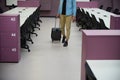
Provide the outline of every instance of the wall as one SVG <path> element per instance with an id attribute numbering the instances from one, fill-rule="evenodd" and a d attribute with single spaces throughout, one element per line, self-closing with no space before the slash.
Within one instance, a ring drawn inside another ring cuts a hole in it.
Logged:
<path id="1" fill-rule="evenodd" d="M 120 0 L 113 0 L 113 5 L 114 9 L 117 8 L 120 10 Z"/>
<path id="2" fill-rule="evenodd" d="M 90 0 L 93 1 L 98 1 L 99 5 L 98 3 L 99 7 L 100 5 L 104 5 L 104 8 L 102 9 L 106 9 L 106 7 L 111 6 L 109 7 L 113 7 L 113 9 L 117 8 L 120 9 L 120 3 L 119 5 L 120 1 L 120 0 Z"/>
<path id="3" fill-rule="evenodd" d="M 97 8 L 98 6 L 98 2 L 96 1 L 93 1 L 89 2 L 77 2 L 77 7 L 86 8 Z"/>
<path id="4" fill-rule="evenodd" d="M 40 5 L 40 1 L 38 0 L 28 0 L 26 1 L 18 1 L 18 7 L 38 7 Z"/>
<path id="5" fill-rule="evenodd" d="M 41 0 L 40 2 L 42 7 L 43 4 L 44 8 L 43 10 L 43 7 L 40 13 L 41 16 L 55 16 L 56 15 L 58 10 L 59 0 L 45 0 L 50 2 L 46 2 L 50 4 L 48 5 L 51 6 L 50 8 L 46 7 L 48 6 L 43 3 L 46 1 Z"/>
<path id="6" fill-rule="evenodd" d="M 6 11 L 10 9 L 7 7 L 6 6 L 5 0 L 0 0 L 0 7 L 4 10 L 2 11 Z"/>
<path id="7" fill-rule="evenodd" d="M 110 8 L 112 5 L 112 0 L 91 0 L 94 1 L 98 1 L 98 6 L 103 5 L 104 5 L 103 9 L 105 9 L 109 6 Z"/>

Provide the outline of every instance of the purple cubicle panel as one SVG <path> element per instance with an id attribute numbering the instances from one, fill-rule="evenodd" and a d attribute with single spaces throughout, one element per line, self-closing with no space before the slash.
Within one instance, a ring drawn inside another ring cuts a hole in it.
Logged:
<path id="1" fill-rule="evenodd" d="M 14 25 L 16 25 L 15 21 L 13 21 L 17 18 L 13 17 L 15 16 L 11 17 L 12 15 L 9 16 L 5 15 L 0 15 L 0 26 L 4 26 L 5 27 L 0 27 L 0 31 L 8 32 L 9 31 L 16 31 L 17 27 L 14 27 Z M 11 25 L 11 26 L 10 27 L 10 25 Z"/>
<path id="2" fill-rule="evenodd" d="M 85 36 L 83 32 L 82 34 L 82 39 L 85 39 L 83 40 L 82 41 L 82 57 L 81 61 L 82 59 L 81 64 L 81 80 L 86 80 L 86 79 L 85 75 L 86 77 L 85 64 L 86 58 L 86 54 L 83 54 L 87 52 L 87 50 L 83 47 L 86 47 L 87 43 L 86 44 L 87 39 L 86 41 Z M 83 45 L 83 43 L 84 43 L 84 44 Z"/>
<path id="3" fill-rule="evenodd" d="M 111 23 L 110 21 L 111 25 L 110 24 L 111 28 L 112 29 L 120 29 L 120 15 L 115 15 L 117 16 L 111 16 Z"/>
<path id="4" fill-rule="evenodd" d="M 40 5 L 40 1 L 38 0 L 27 0 L 25 1 L 18 1 L 18 7 L 38 7 Z"/>
<path id="5" fill-rule="evenodd" d="M 19 15 L 7 15 L 1 14 L 0 17 L 0 62 L 19 62 L 20 58 L 20 22 Z"/>
<path id="6" fill-rule="evenodd" d="M 79 2 L 75 3 L 77 4 L 77 7 L 84 8 L 98 8 L 98 2 L 96 1 L 92 1 L 90 2 Z"/>
<path id="7" fill-rule="evenodd" d="M 95 60 L 116 60 L 120 59 L 120 30 L 83 30 L 83 35 L 84 37 L 82 38 L 83 44 L 82 42 L 83 46 L 82 44 L 83 51 L 82 54 L 85 54 L 86 59 Z"/>
<path id="8" fill-rule="evenodd" d="M 120 30 L 83 30 L 82 33 L 82 55 L 81 70 L 81 80 L 86 80 L 85 65 L 85 61 L 88 60 L 120 60 Z"/>

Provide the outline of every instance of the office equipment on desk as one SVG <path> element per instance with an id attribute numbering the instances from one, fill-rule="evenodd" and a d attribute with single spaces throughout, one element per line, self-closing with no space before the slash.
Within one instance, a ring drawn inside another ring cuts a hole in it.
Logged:
<path id="1" fill-rule="evenodd" d="M 100 12 L 97 12 L 97 14 L 100 14 Z"/>
<path id="2" fill-rule="evenodd" d="M 86 61 L 91 70 L 96 78 L 96 80 L 120 80 L 120 75 L 119 77 L 120 71 L 119 67 L 120 69 L 120 60 L 88 60 Z"/>

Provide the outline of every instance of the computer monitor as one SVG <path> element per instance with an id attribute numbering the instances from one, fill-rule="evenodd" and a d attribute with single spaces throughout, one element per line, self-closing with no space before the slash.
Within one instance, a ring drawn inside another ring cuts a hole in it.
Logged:
<path id="1" fill-rule="evenodd" d="M 18 0 L 6 0 L 6 6 L 14 6 L 12 5 L 17 6 Z"/>

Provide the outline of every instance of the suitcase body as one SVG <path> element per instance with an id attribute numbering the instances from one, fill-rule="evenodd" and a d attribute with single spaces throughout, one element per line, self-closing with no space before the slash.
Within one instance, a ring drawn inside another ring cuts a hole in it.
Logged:
<path id="1" fill-rule="evenodd" d="M 61 32 L 60 28 L 53 27 L 55 28 L 52 28 L 51 32 L 51 36 L 52 42 L 55 41 L 60 41 L 61 39 Z"/>

